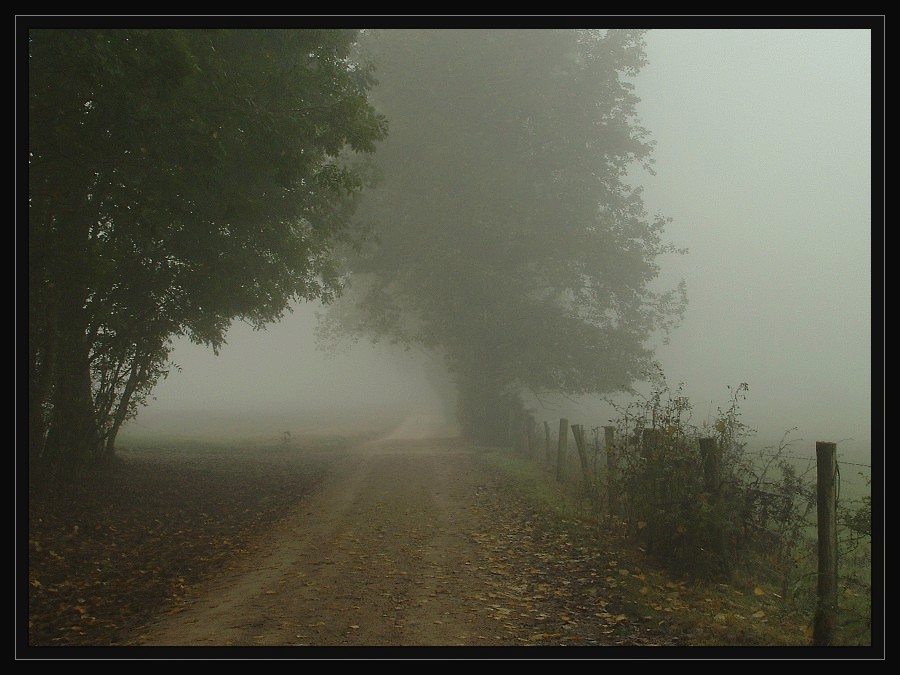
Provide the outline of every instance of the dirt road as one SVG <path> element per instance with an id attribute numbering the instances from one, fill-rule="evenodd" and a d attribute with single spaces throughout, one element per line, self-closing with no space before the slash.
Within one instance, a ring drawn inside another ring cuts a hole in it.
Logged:
<path id="1" fill-rule="evenodd" d="M 181 612 L 153 625 L 139 637 L 139 644 L 150 646 L 374 646 L 511 645 L 527 640 L 527 629 L 504 620 L 513 610 L 516 593 L 515 576 L 499 571 L 485 533 L 495 529 L 479 499 L 486 480 L 474 463 L 471 448 L 457 441 L 427 441 L 390 438 L 357 447 L 335 463 L 321 489 L 312 494 L 272 530 L 264 533 L 255 554 L 242 556 L 208 586 L 208 591 Z"/>
<path id="2" fill-rule="evenodd" d="M 302 446 L 235 453 L 195 450 L 194 455 L 162 449 L 139 451 L 123 460 L 114 491 L 68 519 L 45 506 L 35 512 L 39 527 L 33 528 L 35 564 L 30 572 L 32 645 L 58 653 L 58 646 L 133 648 L 139 657 L 210 653 L 192 647 L 215 648 L 215 658 L 244 658 L 226 647 L 284 648 L 285 658 L 314 658 L 329 649 L 358 659 L 361 648 L 440 647 L 466 659 L 478 647 L 524 648 L 531 659 L 534 647 L 582 648 L 585 658 L 622 658 L 623 649 L 696 645 L 804 645 L 804 618 L 784 611 L 776 594 L 754 587 L 674 579 L 620 534 L 544 508 L 522 493 L 528 486 L 494 464 L 504 453 L 479 451 L 458 440 L 403 439 L 396 436 L 428 432 L 428 425 L 414 419 L 389 438 L 350 446 Z M 143 647 L 177 648 L 150 651 Z"/>

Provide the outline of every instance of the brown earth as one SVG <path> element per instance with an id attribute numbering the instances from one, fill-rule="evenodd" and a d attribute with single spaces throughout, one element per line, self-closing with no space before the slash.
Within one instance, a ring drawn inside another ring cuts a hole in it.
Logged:
<path id="1" fill-rule="evenodd" d="M 516 493 L 516 486 L 479 459 L 479 450 L 454 439 L 407 440 L 393 437 L 331 446 L 290 441 L 245 451 L 205 447 L 122 451 L 121 461 L 104 475 L 61 493 L 33 492 L 29 506 L 27 650 L 60 656 L 59 647 L 102 647 L 116 654 L 151 658 L 171 655 L 167 649 L 249 647 L 294 659 L 331 653 L 356 658 L 361 647 L 438 647 L 463 656 L 470 648 L 583 647 L 591 658 L 659 646 L 808 644 L 808 627 L 779 611 L 776 598 L 723 584 L 696 584 L 671 579 L 644 558 L 640 549 L 577 524 L 550 520 Z M 206 655 L 206 650 L 174 651 L 179 655 Z"/>

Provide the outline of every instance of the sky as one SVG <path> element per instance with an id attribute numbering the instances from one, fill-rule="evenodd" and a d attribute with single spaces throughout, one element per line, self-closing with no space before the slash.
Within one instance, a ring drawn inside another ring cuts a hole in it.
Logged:
<path id="1" fill-rule="evenodd" d="M 660 258 L 660 290 L 685 280 L 689 302 L 684 321 L 665 345 L 657 340 L 657 355 L 670 385 L 683 384 L 698 421 L 729 400 L 728 386 L 749 385 L 741 416 L 763 439 L 778 439 L 789 428 L 809 445 L 818 440 L 867 445 L 872 434 L 873 270 L 880 279 L 882 260 L 872 258 L 873 233 L 882 242 L 883 222 L 872 222 L 872 36 L 864 29 L 676 29 L 652 29 L 645 38 L 648 64 L 635 80 L 640 120 L 655 142 L 655 176 L 636 171 L 631 180 L 643 185 L 646 210 L 673 218 L 666 231 L 667 239 L 689 254 Z M 172 359 L 182 367 L 157 386 L 154 399 L 124 431 L 187 430 L 200 421 L 220 430 L 258 412 L 267 412 L 260 429 L 300 429 L 313 423 L 334 429 L 361 412 L 383 422 L 395 413 L 441 421 L 441 399 L 421 370 L 421 355 L 361 343 L 334 357 L 315 349 L 316 304 L 306 304 L 261 333 L 236 323 L 219 355 L 185 341 L 176 343 Z M 565 414 L 588 426 L 609 424 L 609 409 L 594 401 L 559 401 L 534 412 L 540 420 Z M 879 287 L 874 308 L 882 316 Z"/>
<path id="2" fill-rule="evenodd" d="M 869 438 L 872 403 L 872 234 L 882 232 L 882 223 L 872 224 L 871 35 L 865 30 L 781 30 L 659 30 L 647 36 L 648 65 L 636 82 L 642 121 L 656 140 L 656 176 L 645 180 L 645 204 L 674 219 L 667 230 L 670 240 L 689 249 L 689 255 L 665 260 L 662 278 L 686 280 L 689 304 L 684 322 L 658 354 L 670 382 L 684 382 L 691 399 L 698 403 L 723 400 L 727 386 L 747 382 L 750 388 L 743 406 L 745 421 L 769 438 L 795 426 L 803 439 L 833 441 Z"/>

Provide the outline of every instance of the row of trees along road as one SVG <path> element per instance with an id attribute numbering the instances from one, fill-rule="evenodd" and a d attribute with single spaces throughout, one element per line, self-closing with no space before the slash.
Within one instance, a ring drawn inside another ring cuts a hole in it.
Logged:
<path id="1" fill-rule="evenodd" d="M 627 185 L 627 169 L 636 163 L 649 167 L 652 144 L 635 116 L 636 98 L 628 81 L 644 65 L 643 36 L 635 31 L 527 30 L 84 30 L 34 30 L 28 34 L 29 166 L 29 442 L 31 466 L 69 474 L 113 454 L 117 431 L 136 411 L 168 368 L 172 338 L 180 335 L 218 350 L 233 319 L 243 319 L 260 328 L 279 319 L 295 300 L 333 300 L 351 272 L 351 291 L 329 316 L 325 333 L 419 344 L 441 355 L 458 388 L 460 427 L 469 438 L 495 442 L 525 392 L 603 393 L 633 383 L 653 360 L 647 337 L 676 323 L 684 307 L 683 288 L 653 293 L 658 256 L 673 249 L 661 239 L 666 219 L 646 215 L 640 192 Z M 373 152 L 380 180 L 372 187 Z"/>
<path id="2" fill-rule="evenodd" d="M 383 30 L 363 33 L 361 46 L 377 65 L 377 83 L 371 98 L 390 121 L 391 131 L 376 153 L 382 178 L 377 189 L 364 195 L 356 216 L 373 227 L 379 240 L 352 260 L 353 286 L 346 298 L 334 306 L 324 330 L 326 336 L 376 337 L 426 347 L 442 357 L 457 386 L 459 427 L 467 438 L 492 443 L 503 440 L 512 413 L 521 413 L 523 393 L 603 394 L 632 384 L 650 369 L 653 354 L 646 340 L 657 331 L 671 329 L 680 318 L 685 304 L 683 285 L 661 293 L 653 290 L 659 255 L 675 250 L 661 239 L 666 219 L 647 215 L 640 190 L 627 185 L 627 170 L 636 163 L 650 169 L 652 142 L 636 118 L 636 97 L 629 79 L 645 64 L 643 32 L 620 30 Z"/>
<path id="3" fill-rule="evenodd" d="M 351 57 L 356 30 L 69 30 L 39 29 L 27 33 L 28 87 L 29 459 L 34 473 L 71 475 L 113 453 L 116 434 L 167 371 L 173 336 L 184 336 L 218 350 L 233 319 L 243 319 L 258 327 L 279 319 L 295 299 L 332 298 L 340 288 L 341 272 L 334 255 L 336 242 L 353 238 L 347 222 L 355 197 L 368 181 L 363 158 L 386 132 L 386 122 L 369 104 L 370 73 Z"/>

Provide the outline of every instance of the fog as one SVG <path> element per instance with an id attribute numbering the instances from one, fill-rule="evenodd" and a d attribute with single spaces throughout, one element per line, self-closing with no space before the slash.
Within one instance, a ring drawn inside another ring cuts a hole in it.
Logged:
<path id="1" fill-rule="evenodd" d="M 228 334 L 228 343 L 216 357 L 210 349 L 184 341 L 178 342 L 172 358 L 178 367 L 156 387 L 153 400 L 128 427 L 127 433 L 170 433 L 215 435 L 296 433 L 341 434 L 393 430 L 425 435 L 456 435 L 454 420 L 448 418 L 446 403 L 426 374 L 428 360 L 423 351 L 361 342 L 332 353 L 318 348 L 316 336 L 317 314 L 323 312 L 323 305 L 311 303 L 298 306 L 279 323 L 259 332 L 242 323 L 235 323 Z"/>
<path id="2" fill-rule="evenodd" d="M 742 418 L 764 439 L 778 438 L 790 427 L 810 444 L 817 440 L 844 441 L 843 447 L 868 447 L 872 417 L 872 234 L 881 242 L 883 222 L 872 220 L 871 40 L 867 30 L 668 30 L 652 30 L 646 37 L 648 65 L 635 80 L 641 122 L 655 141 L 655 176 L 636 171 L 631 182 L 643 185 L 647 210 L 672 218 L 666 238 L 689 254 L 661 258 L 661 289 L 685 279 L 689 304 L 684 320 L 666 345 L 657 339 L 657 355 L 671 385 L 683 382 L 698 422 L 728 400 L 728 385 L 750 384 Z M 182 340 L 176 344 L 172 360 L 181 367 L 155 388 L 154 399 L 123 432 L 123 440 L 134 433 L 350 433 L 370 427 L 396 427 L 406 421 L 406 433 L 455 433 L 446 396 L 426 374 L 422 352 L 359 343 L 331 356 L 317 349 L 314 331 L 320 305 L 306 304 L 263 332 L 235 323 L 220 354 Z M 534 406 L 539 421 L 564 414 L 588 426 L 608 423 L 610 412 L 602 403 L 550 398 Z"/>

